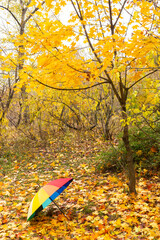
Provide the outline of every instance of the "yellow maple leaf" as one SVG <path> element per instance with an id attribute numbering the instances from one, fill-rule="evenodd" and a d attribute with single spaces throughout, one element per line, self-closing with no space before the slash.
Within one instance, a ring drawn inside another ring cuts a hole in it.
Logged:
<path id="1" fill-rule="evenodd" d="M 87 216 L 86 219 L 88 221 L 92 221 L 93 220 L 93 216 Z"/>
<path id="2" fill-rule="evenodd" d="M 2 212 L 3 211 L 3 207 L 1 205 L 0 207 L 0 212 Z"/>
<path id="3" fill-rule="evenodd" d="M 117 227 L 121 227 L 121 220 L 122 219 L 118 218 L 115 223 L 116 228 Z"/>
<path id="4" fill-rule="evenodd" d="M 37 164 L 35 164 L 31 167 L 35 169 L 37 166 Z"/>
<path id="5" fill-rule="evenodd" d="M 55 166 L 55 162 L 51 162 L 53 163 L 49 164 L 53 167 Z"/>
<path id="6" fill-rule="evenodd" d="M 159 229 L 158 224 L 155 222 L 154 222 L 150 224 L 153 228 L 155 228 Z"/>
<path id="7" fill-rule="evenodd" d="M 47 0 L 45 1 L 47 6 L 47 7 L 51 8 L 52 6 L 52 0 Z"/>

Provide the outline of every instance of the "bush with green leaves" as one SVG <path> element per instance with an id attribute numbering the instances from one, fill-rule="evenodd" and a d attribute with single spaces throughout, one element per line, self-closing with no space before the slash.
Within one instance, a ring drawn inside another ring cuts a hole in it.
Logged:
<path id="1" fill-rule="evenodd" d="M 124 151 L 121 151 L 123 150 L 119 148 L 119 145 L 118 148 L 110 147 L 105 153 L 104 151 L 99 153 L 99 156 L 97 157 L 98 163 L 97 167 L 98 171 L 103 172 L 103 173 L 107 171 L 113 171 L 117 172 L 122 171 L 122 170 L 125 166 L 124 155 L 125 157 Z"/>
<path id="2" fill-rule="evenodd" d="M 142 129 L 137 131 L 137 129 L 133 128 L 130 133 L 130 141 L 134 157 L 134 160 L 137 171 L 139 168 L 144 169 L 159 170 L 160 168 L 160 131 L 154 131 L 150 128 L 145 127 Z M 125 158 L 126 152 L 122 141 L 119 141 L 119 143 L 117 147 L 113 146 L 109 148 L 106 152 L 100 152 L 99 157 L 98 155 L 97 159 L 99 162 L 97 167 L 99 171 L 103 172 L 110 171 L 122 171 L 126 166 Z"/>
<path id="3" fill-rule="evenodd" d="M 134 155 L 134 159 L 135 163 L 137 166 L 137 168 L 140 164 L 142 168 L 151 169 L 160 169 L 160 130 L 158 129 L 154 131 L 151 128 L 147 127 L 143 127 L 143 129 L 136 132 L 136 134 L 135 135 L 132 129 L 132 132 L 131 137 L 130 142 L 131 140 L 131 145 Z"/>

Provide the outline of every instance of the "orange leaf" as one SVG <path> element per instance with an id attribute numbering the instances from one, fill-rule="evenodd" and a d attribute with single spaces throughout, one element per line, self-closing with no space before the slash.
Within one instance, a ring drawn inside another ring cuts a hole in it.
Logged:
<path id="1" fill-rule="evenodd" d="M 152 153 L 157 153 L 157 151 L 158 151 L 156 147 L 152 146 L 150 150 Z"/>

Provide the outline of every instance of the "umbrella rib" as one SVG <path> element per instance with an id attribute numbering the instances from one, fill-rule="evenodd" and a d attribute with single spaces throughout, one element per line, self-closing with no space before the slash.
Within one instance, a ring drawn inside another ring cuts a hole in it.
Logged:
<path id="1" fill-rule="evenodd" d="M 70 220 L 64 212 L 63 210 L 62 212 L 62 210 L 54 200 L 53 201 L 53 202 L 56 206 L 62 213 L 68 220 Z"/>

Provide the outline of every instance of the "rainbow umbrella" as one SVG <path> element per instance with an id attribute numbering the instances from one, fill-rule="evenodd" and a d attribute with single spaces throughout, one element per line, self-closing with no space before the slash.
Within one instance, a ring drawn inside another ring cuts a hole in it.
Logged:
<path id="1" fill-rule="evenodd" d="M 54 201 L 54 199 L 60 195 L 61 193 L 73 180 L 72 178 L 59 178 L 61 179 L 54 180 L 50 182 L 41 188 L 40 189 L 36 194 L 32 200 L 28 211 L 27 221 L 31 220 L 34 216 L 38 214 L 38 212 L 39 212 L 46 207 L 52 202 L 54 202 L 57 207 L 59 208 L 57 204 Z"/>

